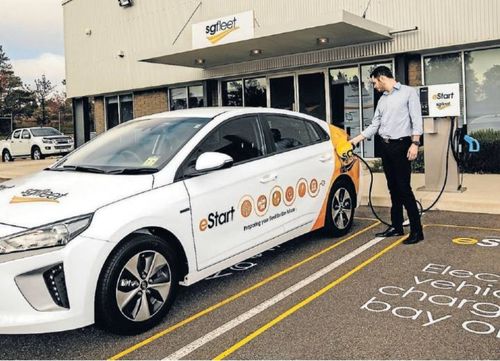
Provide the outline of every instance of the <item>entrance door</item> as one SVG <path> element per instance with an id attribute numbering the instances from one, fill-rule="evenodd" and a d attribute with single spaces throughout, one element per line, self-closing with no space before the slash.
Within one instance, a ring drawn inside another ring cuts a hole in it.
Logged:
<path id="1" fill-rule="evenodd" d="M 322 120 L 326 120 L 325 93 L 325 78 L 323 72 L 316 72 L 318 73 L 300 74 L 298 76 L 299 102 L 299 112 L 313 116 Z"/>
<path id="2" fill-rule="evenodd" d="M 331 105 L 332 123 L 336 126 L 345 130 L 350 137 L 352 138 L 360 134 L 359 79 L 358 65 L 353 67 L 335 68 L 331 69 L 329 74 L 330 82 Z M 355 152 L 360 154 L 360 148 L 356 148 Z"/>
<path id="3" fill-rule="evenodd" d="M 270 87 L 270 106 L 274 108 L 290 110 L 295 110 L 295 95 L 294 80 L 294 76 L 290 75 L 291 76 L 287 76 L 269 79 Z"/>

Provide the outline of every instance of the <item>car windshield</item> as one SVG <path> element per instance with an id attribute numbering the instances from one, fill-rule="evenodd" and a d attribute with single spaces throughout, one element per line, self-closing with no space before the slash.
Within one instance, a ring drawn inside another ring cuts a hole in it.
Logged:
<path id="1" fill-rule="evenodd" d="M 100 135 L 71 154 L 63 161 L 50 170 L 67 170 L 100 173 L 131 174 L 153 173 L 167 164 L 186 142 L 194 136 L 212 118 L 194 118 L 180 117 L 174 118 L 151 119 L 132 121 L 122 124 Z"/>
<path id="2" fill-rule="evenodd" d="M 30 129 L 34 137 L 54 136 L 62 135 L 59 131 L 53 128 L 32 128 Z"/>

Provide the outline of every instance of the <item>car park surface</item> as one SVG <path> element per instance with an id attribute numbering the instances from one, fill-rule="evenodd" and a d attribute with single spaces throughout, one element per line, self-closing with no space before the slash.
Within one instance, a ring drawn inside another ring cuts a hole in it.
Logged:
<path id="1" fill-rule="evenodd" d="M 498 259 L 500 248 L 492 239 L 499 239 L 498 216 L 434 211 L 424 216 L 426 241 L 410 246 L 401 245 L 398 238 L 382 239 L 373 244 L 374 233 L 383 228 L 371 215 L 367 207 L 361 207 L 349 236 L 333 238 L 319 232 L 300 237 L 218 273 L 199 283 L 182 289 L 168 319 L 153 329 L 141 335 L 123 337 L 106 333 L 93 326 L 61 333 L 18 336 L 0 336 L 0 358 L 37 358 L 84 359 L 109 358 L 140 359 L 164 359 L 192 345 L 185 359 L 204 359 L 213 358 L 238 345 L 227 357 L 231 359 L 334 359 L 339 358 L 374 359 L 495 359 L 499 357 L 498 338 L 499 316 L 495 317 L 499 303 L 492 290 L 499 289 L 496 276 L 500 273 Z M 214 331 L 327 267 L 335 263 L 339 265 L 312 282 L 228 331 L 214 338 Z M 396 294 L 408 291 L 411 287 L 435 297 L 430 301 L 417 299 L 418 293 L 403 297 Z M 478 289 L 470 285 L 456 291 L 463 281 L 481 288 L 481 295 L 491 285 L 489 293 L 484 296 L 474 294 Z M 241 342 L 264 327 L 270 327 L 245 344 Z M 356 251 L 365 246 L 363 251 L 344 262 L 338 262 Z M 477 300 L 465 304 L 458 308 L 462 299 Z M 456 297 L 455 306 L 437 304 L 450 302 Z M 377 210 L 387 218 L 387 209 Z M 324 287 L 332 287 L 322 294 Z M 198 341 L 199 348 L 191 344 Z"/>

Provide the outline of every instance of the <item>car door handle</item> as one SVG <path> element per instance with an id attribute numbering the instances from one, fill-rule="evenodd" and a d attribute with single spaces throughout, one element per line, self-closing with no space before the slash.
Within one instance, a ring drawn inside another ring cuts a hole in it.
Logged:
<path id="1" fill-rule="evenodd" d="M 264 183 L 263 184 L 273 181 L 277 179 L 277 174 L 273 173 L 265 176 L 261 178 L 260 179 L 260 183 Z"/>
<path id="2" fill-rule="evenodd" d="M 326 162 L 332 159 L 332 157 L 329 153 L 328 155 L 324 155 L 319 158 L 320 161 L 322 162 Z"/>

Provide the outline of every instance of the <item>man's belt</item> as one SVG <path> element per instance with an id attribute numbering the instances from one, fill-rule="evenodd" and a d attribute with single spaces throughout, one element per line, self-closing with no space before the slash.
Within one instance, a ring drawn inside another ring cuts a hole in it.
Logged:
<path id="1" fill-rule="evenodd" d="M 396 138 L 394 139 L 381 137 L 382 142 L 387 143 L 391 143 L 404 141 L 411 140 L 411 137 L 409 136 L 405 136 L 407 137 Z"/>

